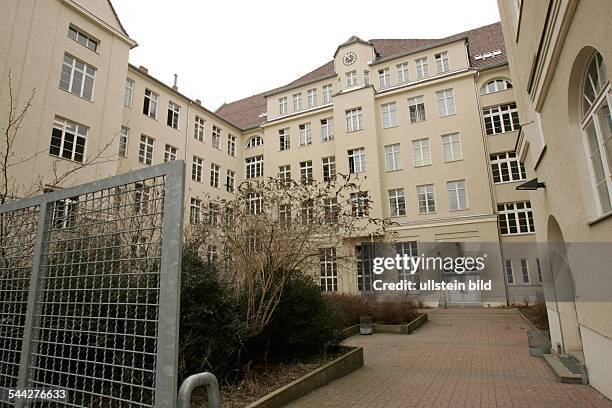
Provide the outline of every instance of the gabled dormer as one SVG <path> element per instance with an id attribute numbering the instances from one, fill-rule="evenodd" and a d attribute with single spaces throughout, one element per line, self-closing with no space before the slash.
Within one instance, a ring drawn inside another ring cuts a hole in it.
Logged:
<path id="1" fill-rule="evenodd" d="M 340 90 L 343 91 L 356 87 L 360 87 L 372 83 L 372 78 L 374 74 L 371 72 L 368 64 L 375 59 L 376 51 L 372 43 L 363 40 L 356 36 L 351 36 L 347 41 L 339 45 L 334 55 L 334 66 L 340 85 Z"/>

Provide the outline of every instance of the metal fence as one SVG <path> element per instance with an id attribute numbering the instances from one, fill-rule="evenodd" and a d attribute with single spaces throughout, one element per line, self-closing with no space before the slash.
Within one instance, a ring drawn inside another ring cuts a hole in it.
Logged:
<path id="1" fill-rule="evenodd" d="M 0 207 L 0 390 L 0 407 L 44 406 L 89 407 L 174 407 L 176 403 L 177 358 L 184 163 L 176 161 L 19 201 Z M 67 397 L 62 402 L 13 400 L 7 398 L 7 389 L 62 389 Z"/>

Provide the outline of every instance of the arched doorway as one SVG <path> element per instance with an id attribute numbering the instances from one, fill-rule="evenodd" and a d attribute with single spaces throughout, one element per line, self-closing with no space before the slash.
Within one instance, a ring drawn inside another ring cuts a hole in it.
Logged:
<path id="1" fill-rule="evenodd" d="M 562 232 L 558 223 L 554 216 L 549 216 L 547 231 L 548 243 L 548 252 L 550 265 L 552 289 L 554 294 L 555 304 L 558 314 L 558 322 L 551 322 L 551 325 L 558 323 L 561 337 L 560 342 L 563 354 L 571 354 L 578 357 L 582 356 L 582 341 L 578 321 L 575 300 L 575 292 L 574 281 L 567 255 L 567 250 L 565 241 Z"/>

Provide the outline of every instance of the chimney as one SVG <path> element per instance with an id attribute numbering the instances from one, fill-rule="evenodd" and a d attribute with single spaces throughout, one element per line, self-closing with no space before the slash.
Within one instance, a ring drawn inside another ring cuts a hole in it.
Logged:
<path id="1" fill-rule="evenodd" d="M 198 105 L 201 106 L 202 103 L 200 99 L 196 99 L 194 102 Z"/>
<path id="2" fill-rule="evenodd" d="M 178 91 L 177 80 L 178 82 L 178 76 L 175 72 L 174 77 L 174 83 L 172 87 L 172 88 L 174 91 Z"/>
<path id="3" fill-rule="evenodd" d="M 141 65 L 138 69 L 142 72 L 146 74 L 148 74 L 148 70 L 147 67 Z"/>

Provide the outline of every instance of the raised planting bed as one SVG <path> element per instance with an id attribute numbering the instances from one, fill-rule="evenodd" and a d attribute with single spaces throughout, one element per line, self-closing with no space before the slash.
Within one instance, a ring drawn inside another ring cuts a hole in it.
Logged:
<path id="1" fill-rule="evenodd" d="M 381 324 L 373 323 L 374 333 L 380 333 L 403 334 L 410 334 L 416 330 L 419 327 L 425 323 L 428 319 L 427 313 L 423 313 L 409 323 L 405 324 L 390 325 L 388 324 Z"/>
<path id="2" fill-rule="evenodd" d="M 363 348 L 353 348 L 345 354 L 292 382 L 254 402 L 247 406 L 247 408 L 276 408 L 281 407 L 336 379 L 337 379 L 362 367 L 364 363 L 363 354 Z"/>

